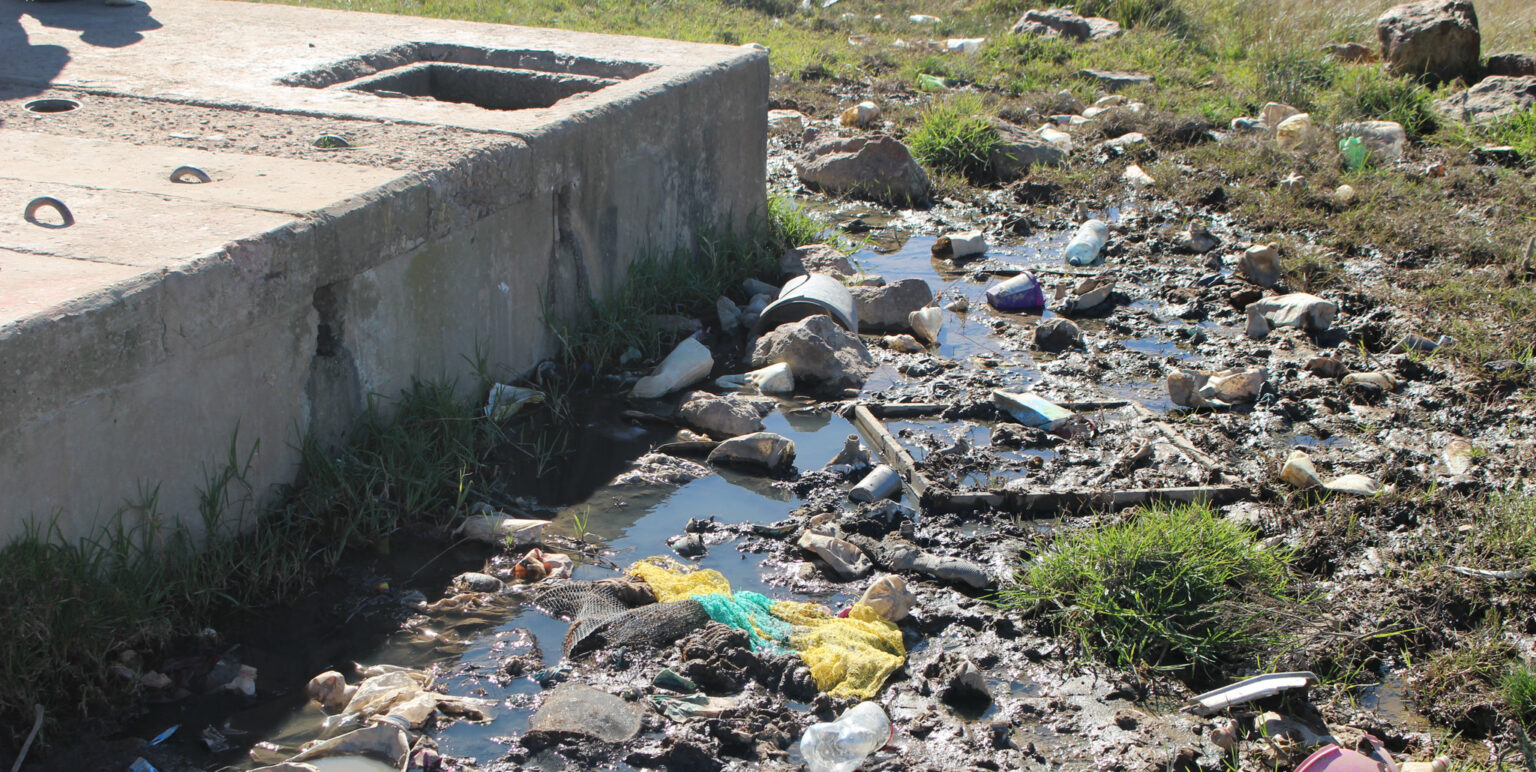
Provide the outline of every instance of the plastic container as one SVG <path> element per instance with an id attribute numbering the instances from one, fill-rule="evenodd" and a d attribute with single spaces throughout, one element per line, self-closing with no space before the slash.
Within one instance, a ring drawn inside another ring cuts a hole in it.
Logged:
<path id="1" fill-rule="evenodd" d="M 893 731 L 887 716 L 878 704 L 871 702 L 861 702 L 832 722 L 814 724 L 806 729 L 801 739 L 801 752 L 809 772 L 850 772 L 860 766 L 870 754 L 882 747 L 893 737 Z"/>
<path id="2" fill-rule="evenodd" d="M 1075 415 L 1072 411 L 1066 409 L 1032 393 L 1013 393 L 996 390 L 993 394 L 993 404 L 1024 425 L 1049 432 L 1057 429 L 1073 419 Z"/>
<path id="3" fill-rule="evenodd" d="M 1023 271 L 1013 278 L 989 288 L 986 292 L 987 302 L 999 311 L 1019 311 L 1042 310 L 1045 306 L 1045 298 L 1043 290 L 1034 275 L 1027 271 Z"/>
<path id="4" fill-rule="evenodd" d="M 691 336 L 680 343 L 658 366 L 653 374 L 640 379 L 631 392 L 632 397 L 640 399 L 655 399 L 693 384 L 707 377 L 714 364 L 712 355 L 708 348 Z"/>
<path id="5" fill-rule="evenodd" d="M 1082 223 L 1064 250 L 1066 262 L 1075 266 L 1090 266 L 1101 262 L 1101 252 L 1108 239 L 1109 231 L 1107 224 L 1097 219 L 1090 219 Z"/>
<path id="6" fill-rule="evenodd" d="M 852 294 L 842 282 L 827 274 L 812 273 L 789 280 L 783 287 L 775 300 L 762 310 L 752 331 L 754 338 L 779 326 L 824 313 L 851 333 L 857 334 L 858 326 L 857 306 Z"/>
<path id="7" fill-rule="evenodd" d="M 882 464 L 875 468 L 850 490 L 849 495 L 850 499 L 857 502 L 871 502 L 883 500 L 889 498 L 900 489 L 901 479 L 897 472 L 890 466 Z"/>

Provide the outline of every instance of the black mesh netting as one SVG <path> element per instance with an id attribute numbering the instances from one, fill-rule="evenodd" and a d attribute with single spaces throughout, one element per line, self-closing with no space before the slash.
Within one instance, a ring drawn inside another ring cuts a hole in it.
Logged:
<path id="1" fill-rule="evenodd" d="M 564 640 L 564 654 L 568 659 L 589 652 L 622 646 L 656 648 L 668 646 L 711 621 L 702 604 L 692 599 L 668 603 L 656 603 L 654 594 L 645 583 L 619 579 L 607 579 L 595 582 L 572 580 L 533 590 L 527 604 L 553 617 L 570 620 L 571 626 Z"/>

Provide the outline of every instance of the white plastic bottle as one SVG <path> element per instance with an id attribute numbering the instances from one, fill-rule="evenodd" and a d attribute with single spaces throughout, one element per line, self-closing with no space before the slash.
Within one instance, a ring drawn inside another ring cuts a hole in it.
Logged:
<path id="1" fill-rule="evenodd" d="M 860 766 L 869 755 L 885 745 L 891 739 L 891 726 L 882 708 L 877 703 L 865 701 L 854 706 L 833 722 L 815 724 L 806 729 L 801 739 L 801 751 L 809 772 L 850 772 Z"/>
<path id="2" fill-rule="evenodd" d="M 1100 253 L 1108 239 L 1109 231 L 1107 224 L 1097 219 L 1090 219 L 1082 223 L 1064 250 L 1066 262 L 1075 266 L 1087 266 L 1097 264 L 1100 260 Z"/>

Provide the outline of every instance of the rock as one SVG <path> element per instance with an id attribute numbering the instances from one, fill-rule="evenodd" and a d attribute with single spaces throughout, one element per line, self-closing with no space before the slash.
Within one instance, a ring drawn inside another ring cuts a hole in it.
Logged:
<path id="1" fill-rule="evenodd" d="M 1103 143 L 1104 147 L 1118 153 L 1129 153 L 1148 145 L 1147 137 L 1142 132 L 1129 132 Z"/>
<path id="2" fill-rule="evenodd" d="M 1338 358 L 1326 356 L 1320 356 L 1311 358 L 1305 365 L 1305 369 L 1323 378 L 1336 379 L 1347 374 L 1347 369 L 1344 363 Z"/>
<path id="3" fill-rule="evenodd" d="M 706 552 L 706 545 L 699 533 L 688 533 L 674 538 L 669 541 L 670 546 L 680 557 L 689 558 L 703 556 Z"/>
<path id="4" fill-rule="evenodd" d="M 1338 126 L 1338 134 L 1342 137 L 1359 137 L 1374 159 L 1380 162 L 1394 162 L 1401 159 L 1407 146 L 1407 140 L 1405 130 L 1399 123 L 1391 121 L 1366 121 L 1345 123 Z"/>
<path id="5" fill-rule="evenodd" d="M 771 432 L 756 432 L 724 441 L 712 451 L 707 458 L 708 463 L 738 466 L 760 467 L 770 472 L 777 472 L 791 465 L 795 457 L 795 446 L 792 440 Z"/>
<path id="6" fill-rule="evenodd" d="M 1323 46 L 1323 50 L 1326 55 L 1330 55 L 1340 61 L 1353 63 L 1360 62 L 1368 62 L 1376 59 L 1376 53 L 1372 48 L 1363 43 L 1355 42 L 1345 42 L 1347 43 L 1328 44 Z"/>
<path id="7" fill-rule="evenodd" d="M 847 541 L 836 537 L 805 531 L 797 542 L 799 547 L 815 554 L 828 564 L 839 577 L 846 580 L 863 577 L 872 571 L 873 567 L 868 557 L 858 547 Z"/>
<path id="8" fill-rule="evenodd" d="M 653 374 L 640 379 L 631 392 L 632 397 L 640 399 L 658 398 L 691 385 L 707 377 L 714 364 L 713 357 L 708 348 L 696 339 L 690 337 L 683 340 L 657 367 Z"/>
<path id="9" fill-rule="evenodd" d="M 1175 240 L 1175 247 L 1181 251 L 1196 254 L 1204 254 L 1211 251 L 1221 244 L 1220 239 L 1212 234 L 1204 223 L 1197 221 L 1191 221 L 1185 230 L 1178 234 Z"/>
<path id="10" fill-rule="evenodd" d="M 453 585 L 473 592 L 490 593 L 500 592 L 505 586 L 501 579 L 487 574 L 476 572 L 466 572 L 454 577 Z"/>
<path id="11" fill-rule="evenodd" d="M 1080 114 L 1086 106 L 1069 90 L 1063 89 L 1052 96 L 1044 108 L 1046 112 L 1050 113 L 1070 115 Z"/>
<path id="12" fill-rule="evenodd" d="M 928 176 L 912 157 L 907 147 L 892 137 L 880 134 L 848 138 L 815 134 L 814 130 L 808 130 L 805 149 L 793 164 L 801 181 L 809 187 L 834 195 L 846 195 L 900 206 L 925 202 L 929 198 L 930 184 Z"/>
<path id="13" fill-rule="evenodd" d="M 1310 115 L 1306 113 L 1299 113 L 1283 120 L 1275 128 L 1275 136 L 1277 145 L 1284 150 L 1298 152 L 1305 152 L 1311 149 L 1316 142 L 1317 132 Z"/>
<path id="14" fill-rule="evenodd" d="M 987 250 L 987 244 L 983 233 L 977 229 L 971 231 L 947 233 L 940 236 L 931 247 L 931 252 L 935 257 L 943 259 L 960 259 L 984 254 Z"/>
<path id="15" fill-rule="evenodd" d="M 879 615 L 893 622 L 898 622 L 907 617 L 911 609 L 916 606 L 916 598 L 901 577 L 892 575 L 885 575 L 874 580 L 861 596 L 858 602 L 869 606 Z"/>
<path id="16" fill-rule="evenodd" d="M 803 134 L 806 127 L 806 118 L 801 112 L 794 110 L 769 110 L 768 115 L 768 124 L 770 135 L 793 135 L 797 136 Z"/>
<path id="17" fill-rule="evenodd" d="M 927 306 L 909 314 L 908 322 L 915 336 L 931 344 L 938 342 L 939 334 L 942 328 L 943 319 L 942 310 L 935 306 Z"/>
<path id="18" fill-rule="evenodd" d="M 968 298 L 963 295 L 959 295 L 944 306 L 945 309 L 955 313 L 963 313 L 969 310 L 969 303 Z"/>
<path id="19" fill-rule="evenodd" d="M 716 302 L 716 308 L 721 330 L 728 335 L 732 335 L 741 328 L 742 311 L 733 300 L 722 295 Z"/>
<path id="20" fill-rule="evenodd" d="M 767 283 L 755 278 L 748 278 L 743 280 L 742 287 L 745 292 L 751 297 L 755 298 L 760 295 L 767 295 L 771 298 L 778 296 L 780 288 Z"/>
<path id="21" fill-rule="evenodd" d="M 780 326 L 758 339 L 753 349 L 751 367 L 760 368 L 779 363 L 787 364 L 793 372 L 797 385 L 810 390 L 836 391 L 861 387 L 875 368 L 874 360 L 862 342 L 825 315 L 816 315 L 806 319 Z"/>
<path id="22" fill-rule="evenodd" d="M 1104 40 L 1119 36 L 1123 33 L 1123 28 L 1119 23 L 1113 20 L 1101 17 L 1086 17 L 1090 30 L 1090 39 L 1095 41 Z"/>
<path id="23" fill-rule="evenodd" d="M 1433 107 L 1437 112 L 1457 119 L 1483 123 L 1522 112 L 1536 105 L 1536 76 L 1513 77 L 1509 76 L 1489 76 L 1462 93 L 1434 102 Z"/>
<path id="24" fill-rule="evenodd" d="M 625 742 L 639 735 L 643 718 L 637 708 L 620 698 L 583 684 L 567 683 L 555 688 L 531 718 L 528 734 L 536 733 L 557 738 L 577 738 L 609 743 Z"/>
<path id="25" fill-rule="evenodd" d="M 1473 446 L 1465 440 L 1459 438 L 1449 441 L 1442 452 L 1442 459 L 1450 473 L 1454 475 L 1462 475 L 1467 473 L 1474 463 Z"/>
<path id="26" fill-rule="evenodd" d="M 854 287 L 852 293 L 857 304 L 859 331 L 865 333 L 909 330 L 909 314 L 930 304 L 935 296 L 925 279 L 910 278 L 875 287 Z"/>
<path id="27" fill-rule="evenodd" d="M 717 439 L 726 439 L 763 430 L 763 422 L 757 410 L 742 400 L 732 396 L 721 396 L 706 392 L 695 391 L 686 396 L 676 413 L 676 418 L 686 425 Z"/>
<path id="28" fill-rule="evenodd" d="M 935 683 L 935 692 L 943 702 L 955 705 L 989 704 L 993 699 L 984 672 L 968 657 L 953 651 L 945 651 L 924 670 L 924 676 Z"/>
<path id="29" fill-rule="evenodd" d="M 1012 34 L 1027 34 L 1048 37 L 1060 37 L 1080 42 L 1090 39 L 1094 30 L 1085 18 L 1067 9 L 1052 8 L 1047 10 L 1029 10 L 1023 16 L 1011 29 Z"/>
<path id="30" fill-rule="evenodd" d="M 788 277 L 800 276 L 809 273 L 823 273 L 844 277 L 856 275 L 858 271 L 843 253 L 837 249 L 825 244 L 811 244 L 787 250 L 780 259 L 779 264 L 781 275 Z"/>
<path id="31" fill-rule="evenodd" d="M 1272 245 L 1254 245 L 1247 248 L 1237 263 L 1237 271 L 1245 278 L 1261 287 L 1272 288 L 1284 277 L 1277 248 Z"/>
<path id="32" fill-rule="evenodd" d="M 1130 164 L 1123 173 L 1121 179 L 1131 185 L 1137 187 L 1149 186 L 1155 183 L 1155 180 L 1149 175 L 1137 164 Z"/>
<path id="33" fill-rule="evenodd" d="M 1257 340 L 1267 335 L 1271 327 L 1286 326 L 1298 327 L 1312 335 L 1327 331 L 1337 314 L 1336 304 L 1306 293 L 1292 293 L 1285 295 L 1263 298 L 1250 304 L 1244 309 L 1248 316 L 1248 335 Z"/>
<path id="34" fill-rule="evenodd" d="M 840 122 L 842 126 L 856 128 L 865 128 L 874 124 L 880 120 L 882 113 L 880 107 L 872 101 L 864 101 L 843 111 L 840 116 Z"/>
<path id="35" fill-rule="evenodd" d="M 1301 111 L 1289 105 L 1275 102 L 1269 102 L 1260 110 L 1259 118 L 1272 134 L 1278 126 L 1287 119 L 1299 115 Z"/>
<path id="36" fill-rule="evenodd" d="M 1394 391 L 1400 384 L 1400 380 L 1391 373 L 1383 371 L 1374 371 L 1363 373 L 1353 373 L 1345 376 L 1342 381 L 1343 386 L 1365 385 L 1376 391 L 1385 392 Z"/>
<path id="37" fill-rule="evenodd" d="M 1083 336 L 1081 330 L 1069 319 L 1055 317 L 1044 321 L 1036 327 L 1034 334 L 1034 343 L 1042 349 L 1051 350 L 1059 350 L 1071 348 L 1081 348 L 1083 344 Z"/>
<path id="38" fill-rule="evenodd" d="M 924 345 L 911 335 L 901 334 L 897 335 L 885 335 L 881 341 L 883 346 L 888 349 L 902 353 L 921 353 L 927 349 Z"/>
<path id="39" fill-rule="evenodd" d="M 1481 37 L 1472 0 L 1424 0 L 1392 7 L 1377 19 L 1377 30 L 1383 57 L 1389 73 L 1446 82 L 1458 78 L 1474 80 L 1479 67 Z"/>
<path id="40" fill-rule="evenodd" d="M 1151 76 L 1141 73 L 1095 69 L 1084 69 L 1079 72 L 1079 76 L 1095 81 L 1100 87 L 1109 92 L 1116 92 L 1134 86 L 1152 84 Z"/>
<path id="41" fill-rule="evenodd" d="M 1489 76 L 1506 76 L 1511 77 L 1536 76 L 1536 55 L 1528 53 L 1504 53 L 1493 55 L 1488 57 L 1485 63 L 1485 73 Z"/>
<path id="42" fill-rule="evenodd" d="M 1024 128 L 995 118 L 992 123 L 997 130 L 1002 141 L 1000 146 L 991 151 L 988 161 L 993 175 L 1000 181 L 1011 181 L 1025 176 L 1034 165 L 1059 166 L 1067 161 L 1067 151 Z"/>

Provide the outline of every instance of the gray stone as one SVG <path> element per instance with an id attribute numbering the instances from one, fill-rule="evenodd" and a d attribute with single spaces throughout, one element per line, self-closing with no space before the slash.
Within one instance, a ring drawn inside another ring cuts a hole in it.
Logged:
<path id="1" fill-rule="evenodd" d="M 1284 275 L 1278 252 L 1273 245 L 1253 245 L 1247 249 L 1237 263 L 1237 270 L 1245 278 L 1262 287 L 1269 288 L 1275 286 Z"/>
<path id="2" fill-rule="evenodd" d="M 789 365 L 794 374 L 797 386 L 810 391 L 839 391 L 843 389 L 860 387 L 876 367 L 873 358 L 862 342 L 854 335 L 844 330 L 827 315 L 818 315 L 779 327 L 761 337 L 753 348 L 751 367 L 758 368 L 782 362 Z"/>
<path id="3" fill-rule="evenodd" d="M 774 473 L 791 465 L 795 457 L 795 446 L 792 440 L 771 432 L 758 432 L 724 441 L 711 452 L 707 459 L 709 463 L 761 468 Z"/>
<path id="4" fill-rule="evenodd" d="M 1085 17 L 1090 29 L 1090 39 L 1096 41 L 1109 39 L 1123 34 L 1123 28 L 1119 23 L 1113 20 L 1101 17 Z"/>
<path id="5" fill-rule="evenodd" d="M 1067 9 L 1053 8 L 1046 10 L 1029 10 L 1023 16 L 1011 29 L 1012 34 L 1029 34 L 1050 37 L 1061 37 L 1077 41 L 1084 41 L 1089 39 L 1093 31 L 1091 26 L 1085 18 Z"/>
<path id="6" fill-rule="evenodd" d="M 942 701 L 955 705 L 986 704 L 993 700 L 984 672 L 969 657 L 954 651 L 945 651 L 924 669 L 924 676 L 934 683 L 934 691 Z"/>
<path id="7" fill-rule="evenodd" d="M 910 278 L 874 287 L 856 287 L 852 289 L 858 312 L 859 331 L 865 333 L 906 331 L 910 329 L 909 316 L 912 312 L 929 305 L 935 296 L 925 280 Z"/>
<path id="8" fill-rule="evenodd" d="M 722 295 L 716 302 L 716 308 L 721 330 L 727 334 L 734 334 L 741 326 L 742 311 L 733 300 Z"/>
<path id="9" fill-rule="evenodd" d="M 1489 76 L 1464 92 L 1435 102 L 1433 106 L 1436 111 L 1453 118 L 1481 123 L 1519 113 L 1536 105 L 1536 76 L 1513 77 L 1509 76 Z"/>
<path id="10" fill-rule="evenodd" d="M 1070 348 L 1080 348 L 1083 344 L 1083 338 L 1081 330 L 1070 320 L 1060 317 L 1056 317 L 1045 321 L 1036 327 L 1034 335 L 1035 344 L 1045 350 L 1058 350 Z"/>
<path id="11" fill-rule="evenodd" d="M 607 743 L 624 742 L 637 736 L 641 728 L 642 718 L 638 709 L 620 698 L 583 684 L 567 683 L 555 688 L 531 718 L 529 732 L 559 737 L 585 738 Z"/>
<path id="12" fill-rule="evenodd" d="M 1474 79 L 1479 67 L 1480 49 L 1480 33 L 1475 9 L 1471 0 L 1425 0 L 1392 7 L 1377 19 L 1377 30 L 1382 52 L 1388 71 L 1394 74 L 1417 77 L 1423 76 L 1436 81 L 1446 81 L 1458 78 Z"/>
<path id="13" fill-rule="evenodd" d="M 1095 81 L 1100 87 L 1109 92 L 1114 92 L 1137 85 L 1146 85 L 1152 83 L 1151 76 L 1141 73 L 1095 69 L 1090 68 L 1079 71 L 1080 76 Z"/>
<path id="14" fill-rule="evenodd" d="M 897 205 L 917 204 L 927 201 L 931 186 L 927 175 L 912 157 L 907 147 L 899 141 L 887 135 L 874 135 L 843 138 L 833 135 L 821 135 L 813 130 L 808 130 L 804 152 L 793 163 L 801 181 L 809 187 L 834 195 L 844 195 Z"/>
<path id="15" fill-rule="evenodd" d="M 858 272 L 849 259 L 839 250 L 825 244 L 814 244 L 788 249 L 779 260 L 780 274 L 785 277 L 801 276 L 810 273 L 824 273 L 846 277 L 854 276 Z"/>
<path id="16" fill-rule="evenodd" d="M 716 439 L 725 439 L 763 430 L 763 424 L 759 411 L 751 404 L 734 396 L 721 396 L 707 392 L 695 391 L 686 396 L 676 414 L 677 420 Z"/>
<path id="17" fill-rule="evenodd" d="M 1489 56 L 1485 63 L 1485 73 L 1489 76 L 1508 76 L 1513 77 L 1536 76 L 1536 55 L 1528 53 L 1511 52 Z"/>
<path id="18" fill-rule="evenodd" d="M 1023 128 L 1005 121 L 994 119 L 993 124 L 1002 139 L 1002 144 L 991 152 L 988 159 L 993 175 L 1001 181 L 1009 181 L 1023 177 L 1034 165 L 1057 166 L 1067 162 L 1068 153 L 1058 146 L 1047 141 L 1038 135 Z"/>

